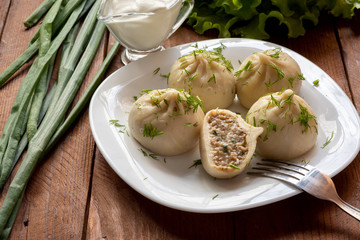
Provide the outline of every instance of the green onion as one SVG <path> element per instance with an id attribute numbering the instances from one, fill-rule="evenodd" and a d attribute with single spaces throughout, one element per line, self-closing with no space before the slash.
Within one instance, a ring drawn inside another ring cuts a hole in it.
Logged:
<path id="1" fill-rule="evenodd" d="M 47 12 L 50 7 L 54 4 L 55 0 L 44 0 L 32 14 L 24 21 L 24 25 L 28 28 L 29 28 L 36 24 L 43 15 Z"/>
<path id="2" fill-rule="evenodd" d="M 13 180 L 9 187 L 3 203 L 0 209 L 0 232 L 3 232 L 4 228 L 10 217 L 15 207 L 16 203 L 20 197 L 39 160 L 43 154 L 49 142 L 66 113 L 89 67 L 99 45 L 106 27 L 100 21 L 96 26 L 87 48 L 86 49 L 69 82 L 59 100 L 59 104 L 57 108 L 53 109 L 51 116 L 47 121 L 43 121 L 39 128 L 39 129 L 29 143 L 28 151 Z M 72 16 L 81 12 L 83 5 L 77 9 Z"/>
<path id="3" fill-rule="evenodd" d="M 50 62 L 45 67 L 38 83 L 32 100 L 27 127 L 28 138 L 31 139 L 37 130 L 37 125 L 40 111 L 43 100 L 48 88 L 52 73 L 52 71 L 55 59 L 55 54 L 50 60 Z M 52 28 L 53 22 L 59 11 L 63 0 L 56 0 L 55 4 L 51 8 L 48 13 L 45 17 L 41 25 L 40 30 L 40 35 L 39 39 L 40 41 L 39 52 L 39 57 L 41 62 L 42 59 L 46 54 L 50 47 L 52 35 Z"/>
<path id="4" fill-rule="evenodd" d="M 70 113 L 65 121 L 58 129 L 51 139 L 46 149 L 45 153 L 48 152 L 68 129 L 82 111 L 101 82 L 102 77 L 104 76 L 105 72 L 112 60 L 116 53 L 120 47 L 120 43 L 116 42 L 115 43 L 108 54 L 100 68 L 87 88 L 75 106 Z"/>
<path id="5" fill-rule="evenodd" d="M 16 59 L 0 74 L 0 86 L 2 86 L 17 70 L 27 62 L 35 55 L 39 48 L 39 30 L 34 35 L 27 49 Z M 67 19 L 68 20 L 70 15 L 83 0 L 71 0 L 58 15 L 55 19 L 53 29 L 56 33 Z M 83 10 L 78 17 L 77 21 L 86 10 L 90 7 L 94 0 L 89 0 L 83 8 Z"/>
<path id="6" fill-rule="evenodd" d="M 6 124 L 12 126 L 9 130 L 12 136 L 7 136 L 9 140 L 9 143 L 0 147 L 7 147 L 5 153 L 0 150 L 1 167 L 0 184 L 0 189 L 2 189 L 10 173 L 12 164 L 15 156 L 18 143 L 24 130 L 24 124 L 26 117 L 26 110 L 31 99 L 34 90 L 42 72 L 43 72 L 48 63 L 57 52 L 62 43 L 74 25 L 85 4 L 81 4 L 71 15 L 64 27 L 54 40 L 51 45 L 48 51 L 41 59 L 38 63 L 34 63 L 30 69 L 29 72 L 23 82 L 29 85 L 22 84 L 21 88 L 16 96 L 23 96 L 18 98 L 19 101 L 15 101 L 13 106 L 11 115 Z"/>
<path id="7" fill-rule="evenodd" d="M 98 9 L 100 5 L 100 1 L 96 1 L 98 2 L 94 5 L 84 21 L 81 29 L 77 36 L 73 46 L 69 55 L 66 59 L 63 66 L 59 70 L 58 77 L 58 81 L 57 79 L 58 85 L 55 94 L 49 107 L 49 112 L 51 112 L 51 109 L 55 108 L 58 100 L 64 89 L 66 85 L 74 71 L 74 67 L 75 67 L 80 57 L 83 52 L 85 46 L 88 42 L 97 20 L 96 16 Z M 45 120 L 47 117 L 45 115 Z"/>

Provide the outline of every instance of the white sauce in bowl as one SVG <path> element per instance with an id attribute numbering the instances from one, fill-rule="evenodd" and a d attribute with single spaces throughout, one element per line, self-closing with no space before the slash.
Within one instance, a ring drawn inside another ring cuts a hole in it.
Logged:
<path id="1" fill-rule="evenodd" d="M 174 24 L 179 14 L 182 4 L 182 0 L 154 0 L 150 1 L 146 0 L 105 0 L 103 3 L 99 11 L 98 17 L 104 22 L 117 40 L 126 47 L 133 50 L 144 51 L 150 50 L 159 47 L 168 36 L 172 30 Z"/>

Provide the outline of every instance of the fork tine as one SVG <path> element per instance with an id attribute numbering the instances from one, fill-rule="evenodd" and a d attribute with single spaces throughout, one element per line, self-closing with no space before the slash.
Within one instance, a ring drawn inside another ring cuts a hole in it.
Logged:
<path id="1" fill-rule="evenodd" d="M 255 164 L 266 167 L 270 168 L 274 168 L 276 169 L 288 171 L 294 174 L 298 174 L 302 176 L 306 176 L 305 175 L 308 171 L 301 168 L 287 165 L 281 165 L 274 163 L 264 163 L 260 162 Z"/>
<path id="2" fill-rule="evenodd" d="M 278 160 L 268 159 L 262 159 L 262 161 L 266 162 L 279 164 L 284 165 L 296 167 L 302 169 L 309 171 L 313 168 L 309 165 L 304 163 L 298 163 L 286 162 Z"/>
<path id="3" fill-rule="evenodd" d="M 297 164 L 269 159 L 262 159 L 262 162 L 256 163 L 258 167 L 254 167 L 251 169 L 258 170 L 253 172 L 248 172 L 248 174 L 253 175 L 257 175 L 269 177 L 288 182 L 293 184 L 296 186 L 303 177 L 310 171 L 308 166 L 304 164 Z M 311 170 L 311 165 L 310 168 Z"/>
<path id="4" fill-rule="evenodd" d="M 255 175 L 268 177 L 279 180 L 287 182 L 292 184 L 296 186 L 299 181 L 298 178 L 295 177 L 291 175 L 287 174 L 283 172 L 272 170 L 274 169 L 264 168 L 258 168 L 254 167 L 253 169 L 258 170 L 260 171 L 253 171 L 255 172 L 250 171 L 246 173 L 250 175 Z"/>

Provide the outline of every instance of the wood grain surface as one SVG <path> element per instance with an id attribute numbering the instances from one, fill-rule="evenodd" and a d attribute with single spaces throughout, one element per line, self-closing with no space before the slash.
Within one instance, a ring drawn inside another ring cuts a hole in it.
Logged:
<path id="1" fill-rule="evenodd" d="M 55 148 L 38 167 L 30 181 L 12 232 L 9 239 L 237 239 L 360 239 L 360 223 L 347 215 L 333 204 L 313 197 L 303 193 L 285 200 L 257 208 L 234 212 L 214 214 L 202 214 L 185 212 L 168 208 L 153 202 L 139 194 L 126 184 L 109 166 L 97 148 L 91 134 L 87 109 Z M 321 68 L 333 78 L 353 102 L 359 114 L 360 106 L 360 11 L 352 20 L 336 19 L 325 14 L 320 17 L 319 25 L 307 29 L 305 36 L 294 39 L 283 37 L 271 38 L 270 41 L 289 48 L 303 55 Z M 40 4 L 42 0 L 1 0 L 0 9 L 0 73 L 26 48 L 37 27 L 27 30 L 21 22 Z M 333 178 L 339 194 L 348 203 L 360 208 L 360 154 L 346 169 Z M 18 71 L 5 86 L 0 89 L 0 130 L 1 132 L 8 116 L 18 88 L 28 69 L 28 63 Z M 204 35 L 198 35 L 185 24 L 169 39 L 164 43 L 167 48 L 185 43 L 215 38 L 217 32 L 209 32 Z M 94 75 L 115 40 L 107 33 L 103 39 L 101 46 L 80 90 L 81 93 Z M 122 66 L 118 52 L 107 73 L 109 75 Z M 6 195 L 2 193 L 0 199 L 0 205 Z"/>

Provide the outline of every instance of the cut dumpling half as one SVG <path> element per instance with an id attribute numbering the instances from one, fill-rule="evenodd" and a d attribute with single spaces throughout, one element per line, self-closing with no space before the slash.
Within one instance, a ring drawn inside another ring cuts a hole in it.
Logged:
<path id="1" fill-rule="evenodd" d="M 258 136 L 262 133 L 263 129 L 258 127 L 251 126 L 243 120 L 241 116 L 231 111 L 224 109 L 215 109 L 206 113 L 200 136 L 200 149 L 202 165 L 208 174 L 217 178 L 231 178 L 241 173 L 250 162 L 253 156 L 256 146 Z"/>
<path id="2" fill-rule="evenodd" d="M 200 129 L 203 123 L 204 113 L 201 106 L 201 101 L 191 96 L 187 93 L 181 90 L 171 89 L 167 89 L 151 90 L 136 100 L 131 109 L 129 115 L 129 126 L 131 134 L 138 142 L 146 148 L 154 153 L 162 155 L 176 155 L 188 151 L 198 145 Z"/>
<path id="3" fill-rule="evenodd" d="M 245 121 L 257 127 L 262 127 L 264 130 L 257 143 L 257 153 L 261 156 L 265 158 L 288 160 L 289 159 L 295 158 L 309 151 L 316 143 L 318 131 L 316 117 L 313 110 L 306 101 L 294 93 L 291 89 L 280 92 L 270 94 L 261 98 L 250 108 Z"/>
<path id="4" fill-rule="evenodd" d="M 284 89 L 291 89 L 297 92 L 300 90 L 303 78 L 299 64 L 289 55 L 281 51 L 281 49 L 272 49 L 255 53 L 246 58 L 241 64 L 239 70 L 234 74 L 237 78 L 236 82 L 237 92 L 237 96 L 241 104 L 248 109 L 261 97 L 268 93 L 280 91 Z"/>
<path id="5" fill-rule="evenodd" d="M 189 92 L 193 96 L 197 96 L 202 100 L 205 111 L 216 108 L 226 108 L 231 105 L 235 97 L 236 92 L 235 79 L 233 69 L 233 67 L 229 61 L 224 58 L 224 56 L 219 53 L 198 49 L 189 54 L 181 57 L 175 61 L 170 70 L 170 73 L 168 81 L 168 87 L 184 89 Z"/>

